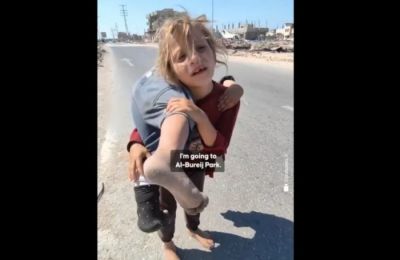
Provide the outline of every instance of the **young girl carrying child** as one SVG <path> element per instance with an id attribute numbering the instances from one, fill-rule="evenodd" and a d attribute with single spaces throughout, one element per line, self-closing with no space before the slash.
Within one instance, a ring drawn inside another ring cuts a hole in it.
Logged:
<path id="1" fill-rule="evenodd" d="M 204 202 L 208 201 L 200 191 L 200 196 L 190 194 L 186 196 L 181 190 L 182 175 L 190 180 L 189 186 L 194 185 L 198 190 L 203 191 L 205 171 L 198 171 L 184 174 L 177 174 L 171 173 L 170 164 L 170 150 L 181 150 L 196 143 L 200 145 L 203 151 L 216 153 L 222 155 L 226 153 L 236 119 L 240 103 L 225 111 L 219 111 L 217 99 L 223 97 L 227 88 L 213 81 L 212 79 L 217 61 L 216 53 L 220 50 L 211 33 L 205 26 L 206 18 L 202 16 L 193 20 L 187 15 L 183 15 L 165 22 L 160 31 L 158 64 L 157 71 L 170 84 L 176 86 L 184 86 L 189 90 L 194 102 L 189 97 L 170 97 L 165 105 L 166 113 L 161 120 L 156 121 L 159 125 L 160 131 L 153 135 L 149 133 L 148 128 L 136 124 L 139 133 L 146 147 L 153 147 L 152 155 L 148 157 L 143 166 L 143 176 L 152 183 L 160 185 L 160 208 L 167 211 L 166 220 L 162 224 L 158 233 L 164 244 L 164 252 L 167 259 L 178 259 L 175 247 L 172 241 L 175 228 L 176 200 L 184 207 L 188 231 L 194 237 L 204 246 L 210 249 L 213 245 L 213 241 L 210 236 L 198 228 L 200 213 L 204 207 Z M 135 144 L 130 150 L 133 155 L 133 162 L 140 158 L 134 150 L 141 147 Z M 194 134 L 193 128 L 190 127 L 192 121 L 196 124 L 198 135 Z M 243 92 L 240 86 L 234 84 L 231 88 L 238 87 L 239 99 Z M 141 120 L 155 119 L 142 114 Z M 130 177 L 138 178 L 134 169 Z M 158 134 L 159 139 L 154 143 L 152 138 Z M 142 110 L 137 105 L 133 107 L 143 114 Z M 187 206 L 195 206 L 196 211 Z"/>

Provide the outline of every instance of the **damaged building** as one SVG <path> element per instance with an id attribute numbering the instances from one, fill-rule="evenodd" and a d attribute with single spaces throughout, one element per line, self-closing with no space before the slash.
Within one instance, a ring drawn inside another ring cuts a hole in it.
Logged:
<path id="1" fill-rule="evenodd" d="M 262 40 L 264 39 L 267 32 L 268 32 L 268 28 L 262 27 L 256 27 L 255 28 L 253 24 L 243 24 L 241 25 L 239 24 L 238 28 L 233 28 L 228 31 L 231 32 L 229 33 L 238 35 L 239 37 L 240 38 L 248 40 Z"/>
<path id="2" fill-rule="evenodd" d="M 294 38 L 294 27 L 293 23 L 286 23 L 280 28 L 276 29 L 276 37 L 279 39 L 289 39 Z"/>

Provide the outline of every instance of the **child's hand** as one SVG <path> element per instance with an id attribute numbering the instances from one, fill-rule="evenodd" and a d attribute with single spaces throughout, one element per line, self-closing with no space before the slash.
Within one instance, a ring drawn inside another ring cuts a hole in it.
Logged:
<path id="1" fill-rule="evenodd" d="M 231 80 L 225 80 L 223 84 L 223 85 L 227 87 L 226 91 L 224 93 L 219 99 L 218 106 L 218 110 L 222 112 L 235 106 L 240 100 L 240 99 L 244 92 L 242 87 Z"/>
<path id="2" fill-rule="evenodd" d="M 193 101 L 185 98 L 171 98 L 168 103 L 166 110 L 168 112 L 182 112 L 187 114 L 197 123 L 200 121 L 205 114 L 199 107 L 195 105 Z"/>
<path id="3" fill-rule="evenodd" d="M 132 181 L 132 180 L 136 182 L 139 178 L 139 176 L 144 174 L 143 169 L 143 164 L 144 160 L 150 156 L 150 154 L 146 148 L 141 144 L 137 143 L 136 143 L 131 146 L 129 153 L 129 157 L 128 174 L 130 180 Z"/>

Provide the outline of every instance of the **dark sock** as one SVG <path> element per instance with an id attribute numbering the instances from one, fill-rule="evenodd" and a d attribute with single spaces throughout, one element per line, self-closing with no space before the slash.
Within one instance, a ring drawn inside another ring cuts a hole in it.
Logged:
<path id="1" fill-rule="evenodd" d="M 159 230 L 162 225 L 163 219 L 163 213 L 160 209 L 159 196 L 159 185 L 144 185 L 134 187 L 135 197 L 137 203 L 138 225 L 139 229 L 144 232 L 148 233 L 153 232 Z"/>

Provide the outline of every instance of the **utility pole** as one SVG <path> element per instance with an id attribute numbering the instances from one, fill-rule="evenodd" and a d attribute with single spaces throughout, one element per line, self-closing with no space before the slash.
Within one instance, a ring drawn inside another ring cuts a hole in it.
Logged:
<path id="1" fill-rule="evenodd" d="M 121 5 L 122 8 L 121 13 L 124 18 L 126 32 L 129 37 L 129 33 L 126 19 L 127 14 L 127 10 L 125 9 L 126 5 Z"/>

